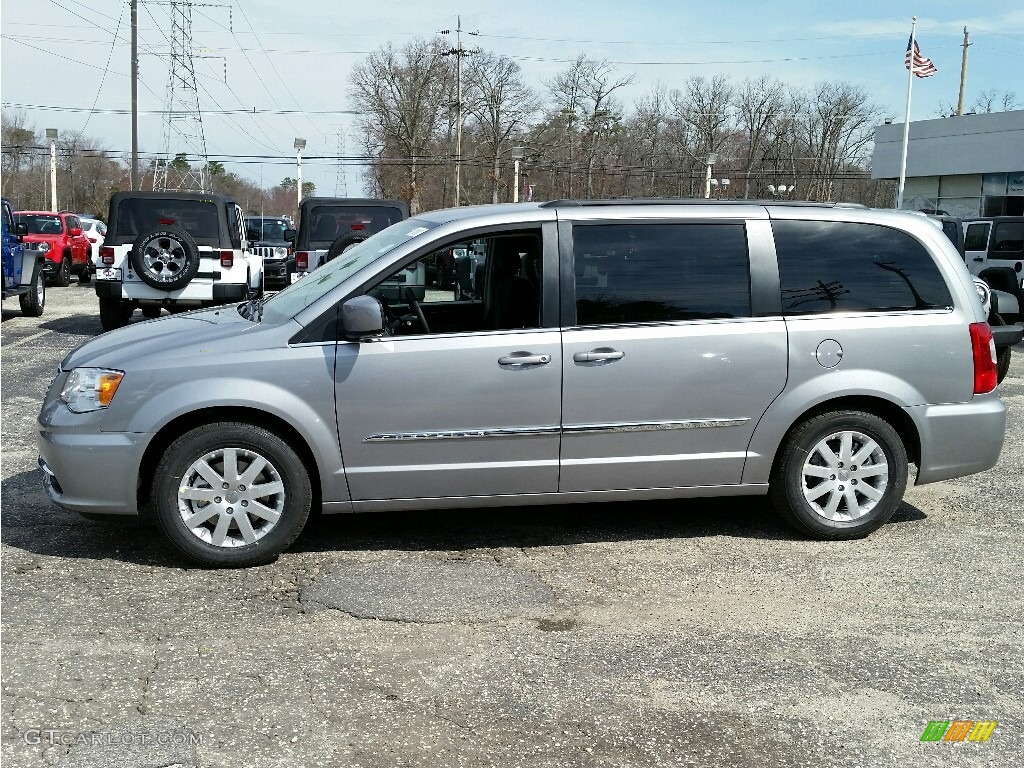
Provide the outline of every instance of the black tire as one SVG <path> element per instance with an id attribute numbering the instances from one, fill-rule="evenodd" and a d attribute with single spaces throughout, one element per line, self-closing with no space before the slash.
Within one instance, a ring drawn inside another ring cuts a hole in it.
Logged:
<path id="1" fill-rule="evenodd" d="M 247 567 L 269 563 L 291 545 L 301 532 L 309 516 L 312 492 L 308 471 L 295 450 L 285 441 L 267 429 L 246 423 L 222 422 L 199 427 L 181 435 L 165 452 L 155 471 L 152 494 L 158 525 L 174 545 L 191 560 L 208 567 Z M 207 479 L 208 471 L 196 469 L 202 459 L 215 474 L 214 481 L 231 480 L 219 489 Z M 186 516 L 194 518 L 195 528 L 187 527 Z M 234 455 L 235 469 L 231 471 L 229 460 Z M 278 513 L 275 521 L 269 517 L 270 511 Z M 250 479 L 246 470 L 258 473 Z M 266 518 L 257 508 L 269 513 Z"/>
<path id="2" fill-rule="evenodd" d="M 62 287 L 69 287 L 71 280 L 71 259 L 70 254 L 65 254 L 62 259 L 61 263 L 54 277 L 53 282 L 55 286 Z"/>
<path id="3" fill-rule="evenodd" d="M 150 319 L 160 318 L 162 309 L 161 305 L 146 304 L 140 305 L 140 308 L 142 313 L 145 318 Z"/>
<path id="4" fill-rule="evenodd" d="M 130 256 L 130 262 L 133 270 L 146 284 L 159 290 L 172 291 L 185 287 L 197 274 L 200 264 L 198 247 L 190 234 L 177 226 L 164 226 L 141 234 L 133 245 Z"/>
<path id="5" fill-rule="evenodd" d="M 99 302 L 99 312 L 101 324 L 104 331 L 110 331 L 124 326 L 129 323 L 133 309 L 130 303 L 118 298 L 110 298 L 100 297 Z"/>
<path id="6" fill-rule="evenodd" d="M 1001 383 L 1007 375 L 1010 367 L 1012 354 L 1010 345 L 1001 348 L 997 348 L 997 383 Z M 991 326 L 1006 326 L 1005 320 L 997 312 L 990 312 L 988 321 Z"/>
<path id="7" fill-rule="evenodd" d="M 87 284 L 91 283 L 93 271 L 93 266 L 91 262 L 87 262 L 78 274 L 78 280 L 79 284 Z"/>
<path id="8" fill-rule="evenodd" d="M 818 415 L 796 426 L 783 442 L 771 476 L 770 495 L 773 506 L 783 519 L 799 531 L 818 539 L 835 540 L 862 538 L 878 528 L 890 519 L 901 503 L 908 479 L 908 461 L 905 447 L 897 432 L 886 421 L 871 413 L 859 411 L 837 411 Z M 851 458 L 857 458 L 859 450 L 871 450 L 870 455 L 861 453 L 859 466 L 843 456 L 842 435 L 850 435 Z M 832 452 L 835 465 L 822 462 L 821 445 Z M 812 492 L 819 487 L 822 491 L 815 497 Z M 884 461 L 887 472 L 879 471 Z M 815 483 L 808 485 L 805 481 L 809 478 Z M 850 496 L 856 509 L 851 510 Z M 827 498 L 827 503 L 814 503 Z M 837 506 L 830 511 L 834 499 Z M 809 501 L 805 491 L 812 493 Z M 870 487 L 870 496 L 864 493 Z M 871 498 L 880 492 L 878 499 Z"/>
<path id="9" fill-rule="evenodd" d="M 367 235 L 359 233 L 350 233 L 339 237 L 332 242 L 324 258 L 324 263 L 331 261 L 350 247 L 367 239 Z"/>
<path id="10" fill-rule="evenodd" d="M 19 302 L 23 315 L 27 317 L 39 317 L 44 313 L 46 296 L 46 282 L 44 273 L 40 265 L 36 270 L 31 290 L 28 292 L 19 296 Z"/>

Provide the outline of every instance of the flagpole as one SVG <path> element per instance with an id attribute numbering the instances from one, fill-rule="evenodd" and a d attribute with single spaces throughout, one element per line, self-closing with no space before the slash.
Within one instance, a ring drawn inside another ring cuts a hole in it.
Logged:
<path id="1" fill-rule="evenodd" d="M 896 206 L 897 210 L 902 209 L 905 184 L 911 108 L 911 100 L 915 61 L 915 50 L 914 46 L 916 37 L 916 16 L 912 16 L 912 28 L 909 45 L 910 64 L 908 68 L 908 77 L 905 116 L 902 147 L 898 191 Z"/>

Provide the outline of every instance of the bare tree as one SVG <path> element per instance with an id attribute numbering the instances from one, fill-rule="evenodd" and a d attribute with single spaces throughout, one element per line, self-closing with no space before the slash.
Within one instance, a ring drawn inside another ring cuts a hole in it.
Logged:
<path id="1" fill-rule="evenodd" d="M 400 196 L 409 203 L 411 213 L 419 213 L 421 206 L 421 166 L 438 131 L 447 100 L 447 82 L 450 78 L 450 64 L 439 55 L 443 47 L 442 42 L 417 39 L 397 49 L 389 44 L 370 54 L 365 61 L 355 66 L 351 75 L 351 95 L 355 108 L 364 113 L 360 128 L 379 150 L 381 160 L 393 160 L 404 169 L 406 181 Z"/>
<path id="2" fill-rule="evenodd" d="M 519 64 L 509 58 L 488 53 L 481 53 L 473 59 L 466 76 L 468 100 L 467 106 L 489 163 L 490 197 L 492 203 L 499 203 L 499 190 L 501 186 L 501 159 L 506 145 L 510 138 L 518 133 L 538 109 L 537 97 L 523 81 Z"/>
<path id="3" fill-rule="evenodd" d="M 755 80 L 745 80 L 734 95 L 739 130 L 744 134 L 746 140 L 743 164 L 744 178 L 743 198 L 748 198 L 750 194 L 750 174 L 755 163 L 760 156 L 769 140 L 771 125 L 780 118 L 785 103 L 783 85 L 767 75 Z"/>
<path id="4" fill-rule="evenodd" d="M 839 174 L 856 162 L 866 163 L 865 150 L 873 139 L 873 129 L 880 118 L 880 109 L 868 101 L 866 90 L 861 87 L 839 82 L 826 82 L 818 85 L 803 100 L 807 107 L 798 115 L 795 125 L 806 152 L 806 167 L 809 177 L 806 199 L 821 200 L 835 199 L 834 183 Z"/>
<path id="5" fill-rule="evenodd" d="M 555 113 L 564 122 L 568 144 L 568 196 L 573 197 L 573 182 L 576 160 L 574 151 L 578 141 L 586 174 L 586 195 L 593 197 L 593 171 L 603 140 L 622 119 L 622 106 L 612 97 L 613 93 L 633 82 L 633 76 L 617 78 L 608 60 L 593 60 L 581 53 L 566 70 L 546 84 L 555 104 Z"/>
<path id="6" fill-rule="evenodd" d="M 677 117 L 693 129 L 692 136 L 694 143 L 691 150 L 695 159 L 702 160 L 709 154 L 718 150 L 729 131 L 732 101 L 734 90 L 727 77 L 723 75 L 717 75 L 711 78 L 697 76 L 689 78 L 682 89 L 671 91 L 670 100 Z"/>

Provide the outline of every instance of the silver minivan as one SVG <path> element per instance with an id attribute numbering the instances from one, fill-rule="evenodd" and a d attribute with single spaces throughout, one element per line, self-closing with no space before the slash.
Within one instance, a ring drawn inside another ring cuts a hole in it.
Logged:
<path id="1" fill-rule="evenodd" d="M 997 463 L 1004 436 L 1005 408 L 998 396 L 992 335 L 966 266 L 941 230 L 919 215 L 829 204 L 680 201 L 557 201 L 434 211 L 398 223 L 371 237 L 270 299 L 196 311 L 127 327 L 89 341 L 66 357 L 41 406 L 38 442 L 46 492 L 57 504 L 88 515 L 153 515 L 166 536 L 189 558 L 212 567 L 265 563 L 295 542 L 314 504 L 327 513 L 737 495 L 769 495 L 776 510 L 802 533 L 827 540 L 862 537 L 887 522 L 900 503 L 913 463 L 918 485 L 982 471 Z M 395 293 L 393 276 L 470 240 L 483 249 L 481 286 L 471 295 L 437 287 Z"/>

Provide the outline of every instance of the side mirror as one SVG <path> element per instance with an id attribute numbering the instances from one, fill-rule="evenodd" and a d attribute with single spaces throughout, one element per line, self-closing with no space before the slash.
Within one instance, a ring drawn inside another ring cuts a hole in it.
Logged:
<path id="1" fill-rule="evenodd" d="M 77 227 L 73 227 L 69 229 L 69 236 L 73 237 L 77 237 L 82 235 L 82 229 Z"/>
<path id="2" fill-rule="evenodd" d="M 253 228 L 246 229 L 246 239 L 253 241 L 257 241 L 260 239 L 259 235 L 259 231 Z"/>
<path id="3" fill-rule="evenodd" d="M 352 297 L 341 306 L 341 321 L 343 333 L 346 340 L 358 342 L 371 341 L 385 336 L 385 323 L 382 305 L 376 298 L 366 295 Z"/>
<path id="4" fill-rule="evenodd" d="M 1024 269 L 1024 263 L 1020 262 L 1017 262 L 1014 267 L 1014 269 L 1019 275 Z"/>
<path id="5" fill-rule="evenodd" d="M 289 228 L 284 230 L 284 238 L 286 241 L 294 243 L 297 238 L 297 230 L 295 229 Z"/>
<path id="6" fill-rule="evenodd" d="M 28 234 L 28 225 L 23 222 L 17 222 L 14 226 L 14 232 L 16 237 L 21 238 Z"/>

